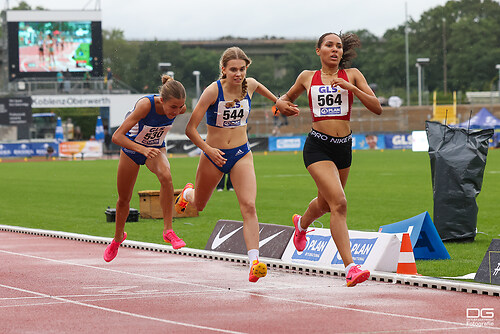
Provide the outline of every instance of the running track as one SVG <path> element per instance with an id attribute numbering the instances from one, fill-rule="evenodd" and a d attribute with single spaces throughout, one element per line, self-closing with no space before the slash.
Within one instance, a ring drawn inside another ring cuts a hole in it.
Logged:
<path id="1" fill-rule="evenodd" d="M 267 276 L 255 284 L 248 282 L 248 266 L 238 262 L 232 262 L 124 247 L 120 248 L 117 258 L 108 264 L 102 258 L 105 244 L 5 231 L 0 229 L 0 333 L 144 333 L 373 333 L 377 332 L 446 333 L 500 333 L 500 306 L 498 294 L 494 296 L 426 288 L 376 281 L 368 281 L 353 288 L 347 288 L 343 279 L 326 275 L 299 273 L 271 267 Z M 494 308 L 494 319 L 485 327 L 467 326 L 466 308 Z"/>

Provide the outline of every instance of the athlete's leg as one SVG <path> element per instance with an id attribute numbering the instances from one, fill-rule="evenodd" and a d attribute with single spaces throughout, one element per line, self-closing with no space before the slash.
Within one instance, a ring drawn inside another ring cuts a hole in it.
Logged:
<path id="1" fill-rule="evenodd" d="M 173 198 L 174 194 L 173 185 L 169 162 L 166 156 L 166 152 L 165 148 L 162 148 L 162 154 L 157 155 L 155 158 L 146 160 L 146 165 L 150 171 L 154 173 L 157 177 L 160 183 L 160 194 L 159 199 L 162 210 L 164 223 L 164 232 L 172 228 L 173 206 Z"/>
<path id="2" fill-rule="evenodd" d="M 202 152 L 200 159 L 197 170 L 195 184 L 195 189 L 191 192 L 192 196 L 187 198 L 191 204 L 192 204 L 196 207 L 198 211 L 203 211 L 206 205 L 213 193 L 223 174 Z"/>
<path id="3" fill-rule="evenodd" d="M 122 242 L 124 234 L 124 228 L 126 220 L 129 214 L 130 202 L 140 166 L 137 164 L 122 151 L 121 150 L 119 160 L 117 176 L 117 182 L 118 198 L 116 206 L 116 214 L 115 235 L 114 239 L 118 243 Z"/>
<path id="4" fill-rule="evenodd" d="M 325 213 L 330 212 L 330 208 L 327 202 L 323 196 L 318 192 L 318 196 L 310 202 L 308 207 L 302 217 L 300 221 L 301 228 L 305 230 L 317 219 L 324 215 Z M 345 168 L 338 171 L 339 173 L 341 183 L 343 188 L 345 188 L 350 168 Z"/>
<path id="5" fill-rule="evenodd" d="M 240 159 L 232 168 L 230 174 L 231 180 L 240 206 L 240 210 L 243 218 L 243 225 L 244 237 L 247 248 L 247 250 L 255 249 L 259 250 L 259 229 L 255 203 L 257 190 L 255 173 L 254 168 L 252 152 L 248 152 L 245 156 Z"/>
<path id="6" fill-rule="evenodd" d="M 350 247 L 350 242 L 346 220 L 347 208 L 347 202 L 344 191 L 344 187 L 347 180 L 348 172 L 348 168 L 342 170 L 342 175 L 332 161 L 320 161 L 310 165 L 307 168 L 314 180 L 318 189 L 318 205 L 324 209 L 323 202 L 326 202 L 330 212 L 330 228 L 332 237 L 343 260 L 345 267 L 353 262 Z"/>

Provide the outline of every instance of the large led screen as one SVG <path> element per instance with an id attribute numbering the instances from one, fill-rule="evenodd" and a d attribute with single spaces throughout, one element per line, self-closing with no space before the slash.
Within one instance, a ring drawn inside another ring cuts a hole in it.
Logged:
<path id="1" fill-rule="evenodd" d="M 71 72 L 86 71 L 93 71 L 93 66 L 92 57 L 90 54 L 90 49 L 92 42 L 91 22 L 18 22 L 18 36 L 19 72 L 63 72 L 67 70 Z"/>
<path id="2" fill-rule="evenodd" d="M 14 80 L 24 78 L 34 78 L 55 77 L 58 72 L 71 72 L 74 77 L 82 76 L 87 71 L 93 77 L 102 77 L 102 34 L 100 16 L 100 12 L 72 11 L 8 11 L 7 16 L 9 59 L 9 79 Z"/>

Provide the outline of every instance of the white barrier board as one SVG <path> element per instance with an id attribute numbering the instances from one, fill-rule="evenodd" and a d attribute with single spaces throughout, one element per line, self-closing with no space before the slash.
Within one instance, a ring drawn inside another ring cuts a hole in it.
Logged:
<path id="1" fill-rule="evenodd" d="M 401 244 L 401 237 L 396 234 L 381 233 L 375 232 L 349 231 L 349 235 L 353 259 L 356 264 L 360 264 L 365 269 L 388 272 L 396 272 L 399 256 Z M 290 240 L 282 256 L 282 261 L 313 265 L 329 266 L 339 268 L 344 268 L 343 262 L 339 254 L 336 246 L 331 236 L 329 229 L 317 228 L 312 232 L 308 232 L 307 237 L 308 242 L 303 252 L 297 252 L 293 243 L 293 235 Z"/>

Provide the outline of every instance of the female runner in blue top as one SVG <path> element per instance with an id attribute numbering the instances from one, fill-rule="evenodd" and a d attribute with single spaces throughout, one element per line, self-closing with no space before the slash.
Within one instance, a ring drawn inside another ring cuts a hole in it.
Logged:
<path id="1" fill-rule="evenodd" d="M 352 140 L 350 124 L 351 108 L 354 94 L 367 109 L 379 116 L 382 112 L 381 105 L 361 72 L 355 68 L 347 68 L 347 64 L 356 56 L 354 48 L 360 46 L 359 38 L 354 34 L 339 35 L 332 33 L 325 33 L 319 39 L 316 46 L 316 52 L 321 62 L 321 70 L 314 71 L 306 70 L 299 75 L 294 85 L 276 103 L 279 110 L 287 116 L 296 115 L 299 111 L 298 106 L 293 103 L 303 92 L 307 92 L 313 125 L 304 145 L 303 156 L 305 165 L 317 185 L 319 195 L 310 202 L 303 216 L 295 214 L 292 219 L 295 226 L 293 242 L 298 251 L 303 251 L 307 245 L 306 230 L 312 222 L 326 213 L 330 211 L 330 228 L 332 236 L 345 266 L 347 286 L 353 286 L 368 279 L 370 272 L 354 264 L 351 252 L 348 228 L 346 223 L 347 203 L 344 191 L 352 161 Z"/>
<path id="2" fill-rule="evenodd" d="M 196 175 L 195 188 L 190 182 L 186 185 L 181 193 L 177 198 L 175 207 L 178 213 L 184 211 L 188 204 L 193 205 L 199 210 L 203 210 L 224 173 L 230 173 L 231 180 L 238 199 L 243 219 L 243 231 L 251 267 L 249 281 L 254 282 L 267 274 L 267 268 L 265 264 L 258 261 L 259 251 L 259 228 L 255 204 L 256 198 L 256 180 L 253 162 L 253 157 L 248 144 L 247 129 L 247 121 L 251 108 L 251 96 L 256 92 L 269 99 L 274 103 L 278 99 L 270 91 L 255 79 L 246 77 L 246 72 L 251 61 L 239 47 L 230 47 L 223 53 L 220 63 L 221 74 L 220 79 L 208 86 L 204 91 L 190 118 L 186 128 L 186 134 L 203 152 L 200 159 Z M 205 142 L 196 129 L 206 113 L 207 121 L 207 134 Z"/>
<path id="3" fill-rule="evenodd" d="M 128 113 L 124 121 L 113 135 L 112 141 L 123 148 L 120 154 L 117 177 L 118 200 L 116 207 L 116 224 L 114 241 L 105 249 L 104 258 L 106 262 L 113 260 L 117 254 L 119 245 L 126 239 L 127 234 L 124 230 L 125 223 L 129 213 L 129 205 L 140 166 L 145 164 L 151 172 L 155 174 L 160 182 L 160 202 L 162 210 L 164 223 L 163 237 L 166 242 L 172 244 L 173 248 L 177 249 L 185 246 L 184 241 L 177 236 L 172 229 L 173 199 L 174 193 L 169 161 L 166 156 L 165 137 L 172 125 L 176 116 L 186 111 L 185 101 L 186 93 L 182 84 L 167 75 L 163 75 L 159 95 L 148 95 L 142 98 L 137 102 L 133 111 Z"/>

